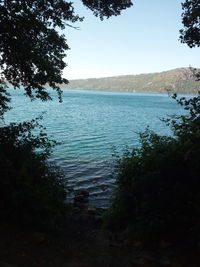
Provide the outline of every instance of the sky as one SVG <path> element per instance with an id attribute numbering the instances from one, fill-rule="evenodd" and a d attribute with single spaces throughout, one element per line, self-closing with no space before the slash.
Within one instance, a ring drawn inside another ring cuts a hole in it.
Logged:
<path id="1" fill-rule="evenodd" d="M 81 0 L 74 0 L 75 11 L 81 16 L 85 17 L 84 22 L 78 22 L 72 25 L 80 28 L 77 30 L 68 27 L 62 32 L 66 35 L 67 42 L 70 47 L 65 60 L 68 65 L 64 71 L 63 76 L 68 79 L 94 78 L 121 75 L 160 72 L 181 67 L 200 67 L 199 61 L 200 57 L 200 48 L 189 48 L 186 44 L 182 44 L 179 40 L 179 30 L 182 28 L 181 17 L 182 10 L 181 5 L 182 0 L 133 0 L 134 5 L 130 8 L 122 12 L 120 16 L 108 18 L 103 21 L 93 16 L 92 12 L 82 5 Z"/>

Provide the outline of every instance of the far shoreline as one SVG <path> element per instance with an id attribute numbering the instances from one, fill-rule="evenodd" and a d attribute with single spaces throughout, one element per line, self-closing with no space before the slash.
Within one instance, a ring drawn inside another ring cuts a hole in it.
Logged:
<path id="1" fill-rule="evenodd" d="M 100 89 L 89 89 L 83 88 L 85 89 L 77 88 L 60 88 L 64 91 L 79 91 L 94 92 L 117 93 L 133 94 L 138 95 L 159 95 L 168 96 L 172 95 L 176 93 L 179 96 L 191 96 L 191 97 L 199 95 L 197 94 L 199 93 L 193 94 L 195 93 L 183 93 L 171 92 L 170 94 L 166 92 L 167 93 L 162 92 L 152 91 L 129 91 L 123 90 L 107 89 L 108 90 Z M 49 88 L 47 89 L 52 89 L 50 88 Z"/>

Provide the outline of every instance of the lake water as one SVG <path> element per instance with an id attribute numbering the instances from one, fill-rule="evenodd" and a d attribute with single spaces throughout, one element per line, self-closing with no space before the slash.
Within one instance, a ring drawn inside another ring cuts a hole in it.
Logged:
<path id="1" fill-rule="evenodd" d="M 69 181 L 69 185 L 75 189 L 87 189 L 90 194 L 90 204 L 100 206 L 108 206 L 111 194 L 114 184 L 114 179 L 112 173 L 113 160 L 112 155 L 114 147 L 121 154 L 125 146 L 131 147 L 138 146 L 138 132 L 145 130 L 147 124 L 153 130 L 160 134 L 170 134 L 170 130 L 158 119 L 171 114 L 180 114 L 184 111 L 166 94 L 154 94 L 99 91 L 73 90 L 64 90 L 62 103 L 58 102 L 55 91 L 51 93 L 55 101 L 44 102 L 38 101 L 31 102 L 20 90 L 12 91 L 13 98 L 12 103 L 13 109 L 5 114 L 5 119 L 6 123 L 13 121 L 18 122 L 31 119 L 36 117 L 45 111 L 46 113 L 42 122 L 49 136 L 58 141 L 62 141 L 63 144 L 55 148 L 51 160 L 55 161 L 58 165 L 62 167 Z"/>

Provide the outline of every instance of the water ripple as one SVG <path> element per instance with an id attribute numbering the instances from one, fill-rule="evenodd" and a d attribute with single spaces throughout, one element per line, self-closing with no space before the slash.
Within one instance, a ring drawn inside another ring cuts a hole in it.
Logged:
<path id="1" fill-rule="evenodd" d="M 10 91 L 13 96 L 13 105 L 14 109 L 6 113 L 5 120 L 8 123 L 12 121 L 18 122 L 31 119 L 40 115 L 42 111 L 46 111 L 43 122 L 47 132 L 51 138 L 62 142 L 62 145 L 56 147 L 51 158 L 55 162 L 62 167 L 68 181 L 68 184 L 76 189 L 80 188 L 89 190 L 90 196 L 90 203 L 100 206 L 108 206 L 111 195 L 114 185 L 114 179 L 112 176 L 113 163 L 112 165 L 112 154 L 114 146 L 121 153 L 126 145 L 130 147 L 134 146 L 138 146 L 138 136 L 136 133 L 144 130 L 147 125 L 159 134 L 169 134 L 171 133 L 159 119 L 161 117 L 166 117 L 167 114 L 180 114 L 184 112 L 172 100 L 163 94 L 143 94 L 119 92 L 107 92 L 81 91 L 65 90 L 63 96 L 63 102 L 59 103 L 54 92 L 52 92 L 54 100 L 53 102 L 42 102 L 38 101 L 32 102 L 24 96 L 22 91 Z"/>

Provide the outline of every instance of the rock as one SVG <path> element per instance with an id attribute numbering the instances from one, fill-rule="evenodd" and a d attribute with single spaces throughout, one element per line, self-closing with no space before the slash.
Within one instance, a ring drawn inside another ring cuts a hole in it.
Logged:
<path id="1" fill-rule="evenodd" d="M 91 215 L 95 215 L 96 213 L 96 208 L 91 206 L 90 205 L 87 209 L 88 213 Z"/>
<path id="2" fill-rule="evenodd" d="M 74 201 L 75 205 L 77 203 L 88 203 L 88 200 L 89 192 L 85 190 L 79 190 L 75 192 Z"/>
<path id="3" fill-rule="evenodd" d="M 85 198 L 88 198 L 89 196 L 89 192 L 86 190 L 79 190 L 75 191 L 75 198 L 77 196 L 81 196 Z"/>
<path id="4" fill-rule="evenodd" d="M 74 198 L 74 202 L 88 202 L 88 200 L 82 195 L 76 195 Z"/>
<path id="5" fill-rule="evenodd" d="M 86 190 L 80 190 L 79 192 L 78 190 L 78 195 L 83 195 L 85 197 L 89 197 L 89 192 Z"/>
<path id="6" fill-rule="evenodd" d="M 80 212 L 80 208 L 76 206 L 74 207 L 73 208 L 73 213 L 71 214 L 78 213 Z"/>
<path id="7" fill-rule="evenodd" d="M 97 207 L 96 209 L 98 213 L 102 213 L 101 214 L 107 211 L 109 209 L 101 207 Z"/>
<path id="8" fill-rule="evenodd" d="M 79 209 L 79 213 L 82 209 L 83 211 L 86 207 L 86 202 L 82 202 L 76 201 L 78 202 L 74 202 L 74 206 Z"/>

